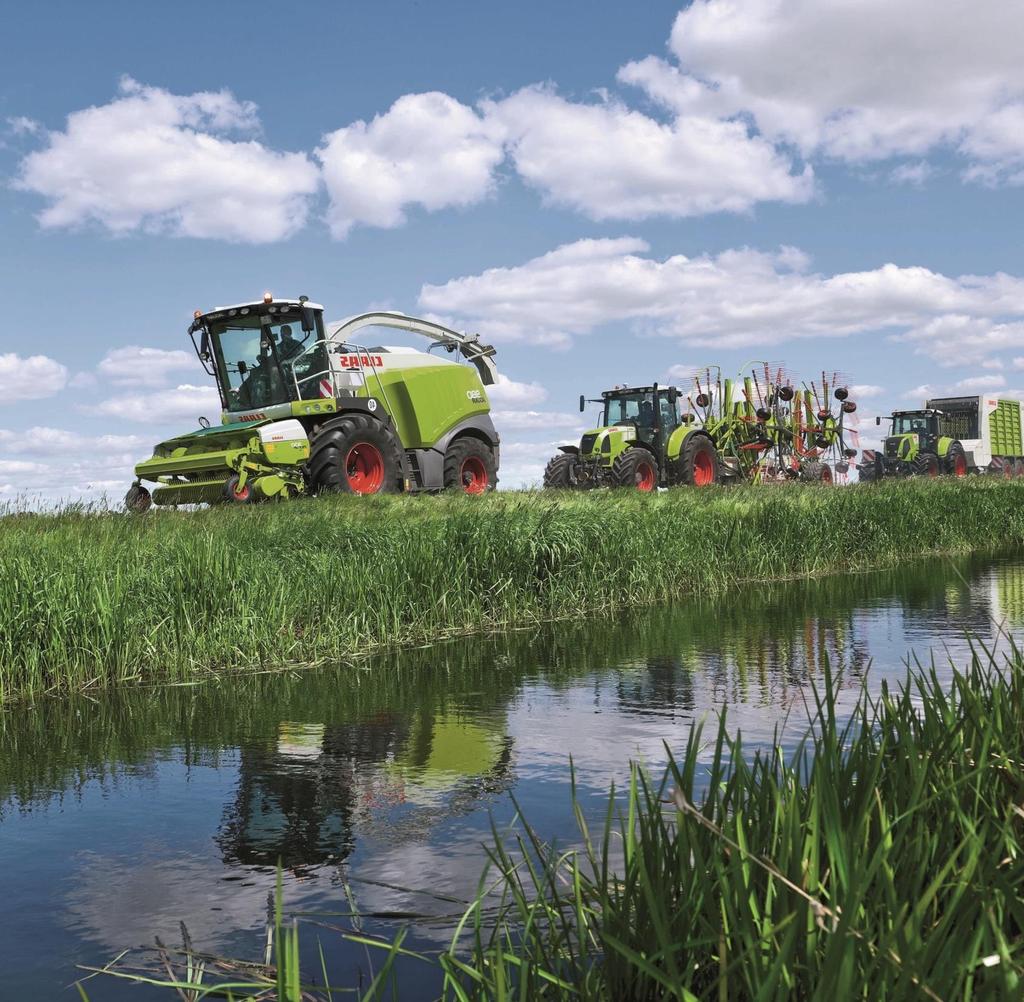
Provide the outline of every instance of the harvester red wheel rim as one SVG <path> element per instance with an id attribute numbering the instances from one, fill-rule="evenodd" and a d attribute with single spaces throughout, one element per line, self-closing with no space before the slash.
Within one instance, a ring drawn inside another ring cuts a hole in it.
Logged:
<path id="1" fill-rule="evenodd" d="M 636 476 L 636 485 L 639 490 L 647 492 L 653 491 L 656 486 L 656 480 L 654 468 L 649 462 L 642 461 L 637 465 Z"/>
<path id="2" fill-rule="evenodd" d="M 239 488 L 236 482 L 232 487 L 232 495 L 235 500 L 239 502 L 244 502 L 248 501 L 252 490 L 251 485 L 247 484 L 243 487 Z"/>
<path id="3" fill-rule="evenodd" d="M 350 488 L 354 493 L 371 494 L 379 492 L 383 484 L 385 471 L 383 456 L 377 446 L 364 442 L 357 444 L 350 449 L 345 459 L 345 471 Z"/>
<path id="4" fill-rule="evenodd" d="M 706 451 L 699 451 L 694 458 L 693 469 L 693 480 L 695 486 L 705 486 L 711 484 L 714 479 L 714 463 L 712 458 Z"/>
<path id="5" fill-rule="evenodd" d="M 460 475 L 462 487 L 465 493 L 475 495 L 483 494 L 489 485 L 489 480 L 486 467 L 480 457 L 470 456 L 463 462 Z"/>
<path id="6" fill-rule="evenodd" d="M 939 473 L 938 465 L 937 461 L 930 460 L 927 469 L 927 475 L 932 478 L 937 477 Z"/>
<path id="7" fill-rule="evenodd" d="M 822 465 L 821 482 L 824 483 L 829 484 L 833 483 L 833 473 L 831 468 L 826 465 Z"/>
<path id="8" fill-rule="evenodd" d="M 957 455 L 954 459 L 954 468 L 953 472 L 955 477 L 965 477 L 967 473 L 967 463 L 965 455 Z"/>

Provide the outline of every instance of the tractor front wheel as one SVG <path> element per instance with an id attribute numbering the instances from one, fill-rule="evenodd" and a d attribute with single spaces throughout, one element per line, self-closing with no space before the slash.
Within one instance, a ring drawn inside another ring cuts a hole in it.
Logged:
<path id="1" fill-rule="evenodd" d="M 497 482 L 496 467 L 493 450 L 485 443 L 475 438 L 465 437 L 455 441 L 446 451 L 444 465 L 444 487 L 471 495 L 480 495 L 494 490 Z"/>
<path id="2" fill-rule="evenodd" d="M 658 462 L 653 455 L 645 449 L 630 446 L 617 456 L 612 467 L 612 481 L 616 487 L 633 487 L 644 492 L 656 491 L 659 481 Z"/>
<path id="3" fill-rule="evenodd" d="M 576 455 L 569 453 L 559 453 L 550 459 L 544 471 L 543 483 L 544 489 L 568 489 L 577 486 L 577 475 L 578 459 Z"/>
<path id="4" fill-rule="evenodd" d="M 926 476 L 931 478 L 939 476 L 940 469 L 938 457 L 934 454 L 925 452 L 920 452 L 911 463 L 911 475 L 916 476 Z"/>
<path id="5" fill-rule="evenodd" d="M 958 443 L 954 443 L 950 447 L 945 458 L 945 470 L 948 474 L 957 478 L 961 478 L 966 476 L 968 472 L 968 467 L 966 455 L 962 446 Z"/>
<path id="6" fill-rule="evenodd" d="M 802 482 L 813 483 L 819 483 L 829 485 L 834 482 L 832 469 L 827 464 L 813 460 L 805 462 L 801 467 L 799 477 Z"/>
<path id="7" fill-rule="evenodd" d="M 721 477 L 719 457 L 715 445 L 707 435 L 691 432 L 684 440 L 676 465 L 678 482 L 684 485 L 701 487 L 718 483 Z"/>
<path id="8" fill-rule="evenodd" d="M 363 414 L 347 414 L 324 427 L 313 443 L 309 466 L 311 488 L 316 493 L 376 494 L 396 492 L 399 487 L 399 443 L 391 429 L 381 421 Z"/>

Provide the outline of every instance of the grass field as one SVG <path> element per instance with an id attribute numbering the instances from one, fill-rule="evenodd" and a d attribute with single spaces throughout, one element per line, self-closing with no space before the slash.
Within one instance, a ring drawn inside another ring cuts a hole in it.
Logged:
<path id="1" fill-rule="evenodd" d="M 495 831 L 490 866 L 446 949 L 430 955 L 403 952 L 401 934 L 391 943 L 351 933 L 344 937 L 379 950 L 373 983 L 325 990 L 332 944 L 324 928 L 283 925 L 279 901 L 273 966 L 207 958 L 187 947 L 154 958 L 134 955 L 116 964 L 114 974 L 195 993 L 188 998 L 217 997 L 229 985 L 235 998 L 306 1000 L 393 998 L 399 964 L 420 971 L 421 994 L 451 1000 L 576 999 L 597 1002 L 624 1000 L 864 1000 L 1018 1000 L 1024 990 L 1024 728 L 1024 662 L 1016 650 L 1004 663 L 979 650 L 971 664 L 949 678 L 919 667 L 900 691 L 884 690 L 876 700 L 863 693 L 853 715 L 841 718 L 834 703 L 835 680 L 828 671 L 812 699 L 807 738 L 789 759 L 774 750 L 746 753 L 721 712 L 717 734 L 695 727 L 663 777 L 653 783 L 637 770 L 625 795 L 609 797 L 606 822 L 592 830 L 579 807 L 576 848 L 547 846 L 523 819 L 518 839 Z M 297 965 L 303 936 L 318 937 L 322 964 L 302 974 Z"/>
<path id="2" fill-rule="evenodd" d="M 143 517 L 72 510 L 49 514 L 7 514 L 0 522 L 0 699 L 142 681 L 191 678 L 208 672 L 344 661 L 385 645 L 415 642 L 716 592 L 738 583 L 884 566 L 926 554 L 991 549 L 1024 543 L 1024 482 L 939 480 L 832 489 L 814 487 L 678 490 L 653 496 L 608 492 L 567 495 L 511 493 L 480 498 L 436 497 L 327 498 L 271 506 L 151 513 Z"/>

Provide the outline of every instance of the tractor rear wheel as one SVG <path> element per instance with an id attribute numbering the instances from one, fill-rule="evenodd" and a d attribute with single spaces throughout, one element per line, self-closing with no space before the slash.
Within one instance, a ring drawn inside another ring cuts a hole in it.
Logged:
<path id="1" fill-rule="evenodd" d="M 938 477 L 940 470 L 938 457 L 934 453 L 920 452 L 911 463 L 911 475 L 917 476 Z"/>
<path id="2" fill-rule="evenodd" d="M 550 459 L 545 469 L 543 479 L 543 485 L 545 489 L 568 489 L 577 486 L 577 473 L 578 459 L 575 454 L 567 453 L 560 453 Z"/>
<path id="3" fill-rule="evenodd" d="M 362 494 L 391 493 L 398 490 L 400 477 L 399 442 L 392 430 L 381 421 L 363 414 L 347 414 L 326 426 L 314 440 L 309 465 L 311 487 L 314 493 L 345 493 Z"/>
<path id="4" fill-rule="evenodd" d="M 446 451 L 444 463 L 444 488 L 453 489 L 469 495 L 479 495 L 494 490 L 497 482 L 496 467 L 493 451 L 489 445 L 475 438 L 465 437 L 454 441 Z"/>
<path id="5" fill-rule="evenodd" d="M 676 465 L 677 479 L 680 484 L 701 487 L 719 483 L 721 478 L 720 462 L 716 447 L 710 438 L 704 434 L 692 432 L 685 437 Z"/>
<path id="6" fill-rule="evenodd" d="M 799 477 L 802 482 L 811 483 L 819 483 L 829 485 L 833 483 L 833 475 L 832 470 L 827 464 L 814 460 L 810 460 L 801 465 Z"/>
<path id="7" fill-rule="evenodd" d="M 634 487 L 640 491 L 649 492 L 655 491 L 659 482 L 659 473 L 657 459 L 645 449 L 630 446 L 617 456 L 612 465 L 612 481 L 616 487 Z"/>
<path id="8" fill-rule="evenodd" d="M 965 477 L 968 472 L 968 467 L 966 455 L 962 446 L 958 443 L 954 443 L 950 446 L 945 459 L 945 472 L 952 476 L 959 478 Z"/>

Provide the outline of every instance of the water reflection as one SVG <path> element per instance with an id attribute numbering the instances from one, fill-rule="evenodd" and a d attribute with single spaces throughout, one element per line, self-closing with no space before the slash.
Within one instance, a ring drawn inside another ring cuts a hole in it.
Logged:
<path id="1" fill-rule="evenodd" d="M 6 944 L 20 960 L 10 990 L 18 997 L 52 997 L 73 978 L 75 962 L 99 963 L 118 950 L 160 936 L 174 941 L 183 918 L 208 948 L 257 955 L 278 859 L 286 868 L 288 902 L 298 910 L 339 909 L 343 877 L 363 913 L 441 913 L 453 905 L 384 884 L 470 896 L 480 873 L 492 814 L 500 826 L 514 815 L 510 792 L 546 838 L 570 833 L 567 762 L 572 755 L 583 800 L 598 810 L 607 782 L 624 778 L 630 757 L 660 763 L 665 744 L 682 746 L 692 720 L 725 704 L 749 742 L 772 740 L 776 728 L 800 715 L 827 663 L 842 674 L 845 698 L 852 700 L 865 676 L 872 687 L 901 678 L 910 648 L 962 657 L 967 630 L 991 640 L 1001 624 L 1024 626 L 1024 562 L 1008 559 L 928 562 L 895 571 L 744 588 L 715 603 L 583 617 L 579 621 L 383 656 L 367 664 L 286 675 L 244 677 L 196 686 L 117 692 L 100 698 L 42 702 L 0 716 L 0 893 L 22 920 L 9 931 Z M 364 956 L 337 948 L 331 955 L 332 973 L 352 982 Z M 423 923 L 409 945 L 444 941 L 445 929 Z M 119 998 L 129 990 L 115 983 L 92 997 Z M 414 985 L 407 998 L 430 997 L 428 986 Z"/>

